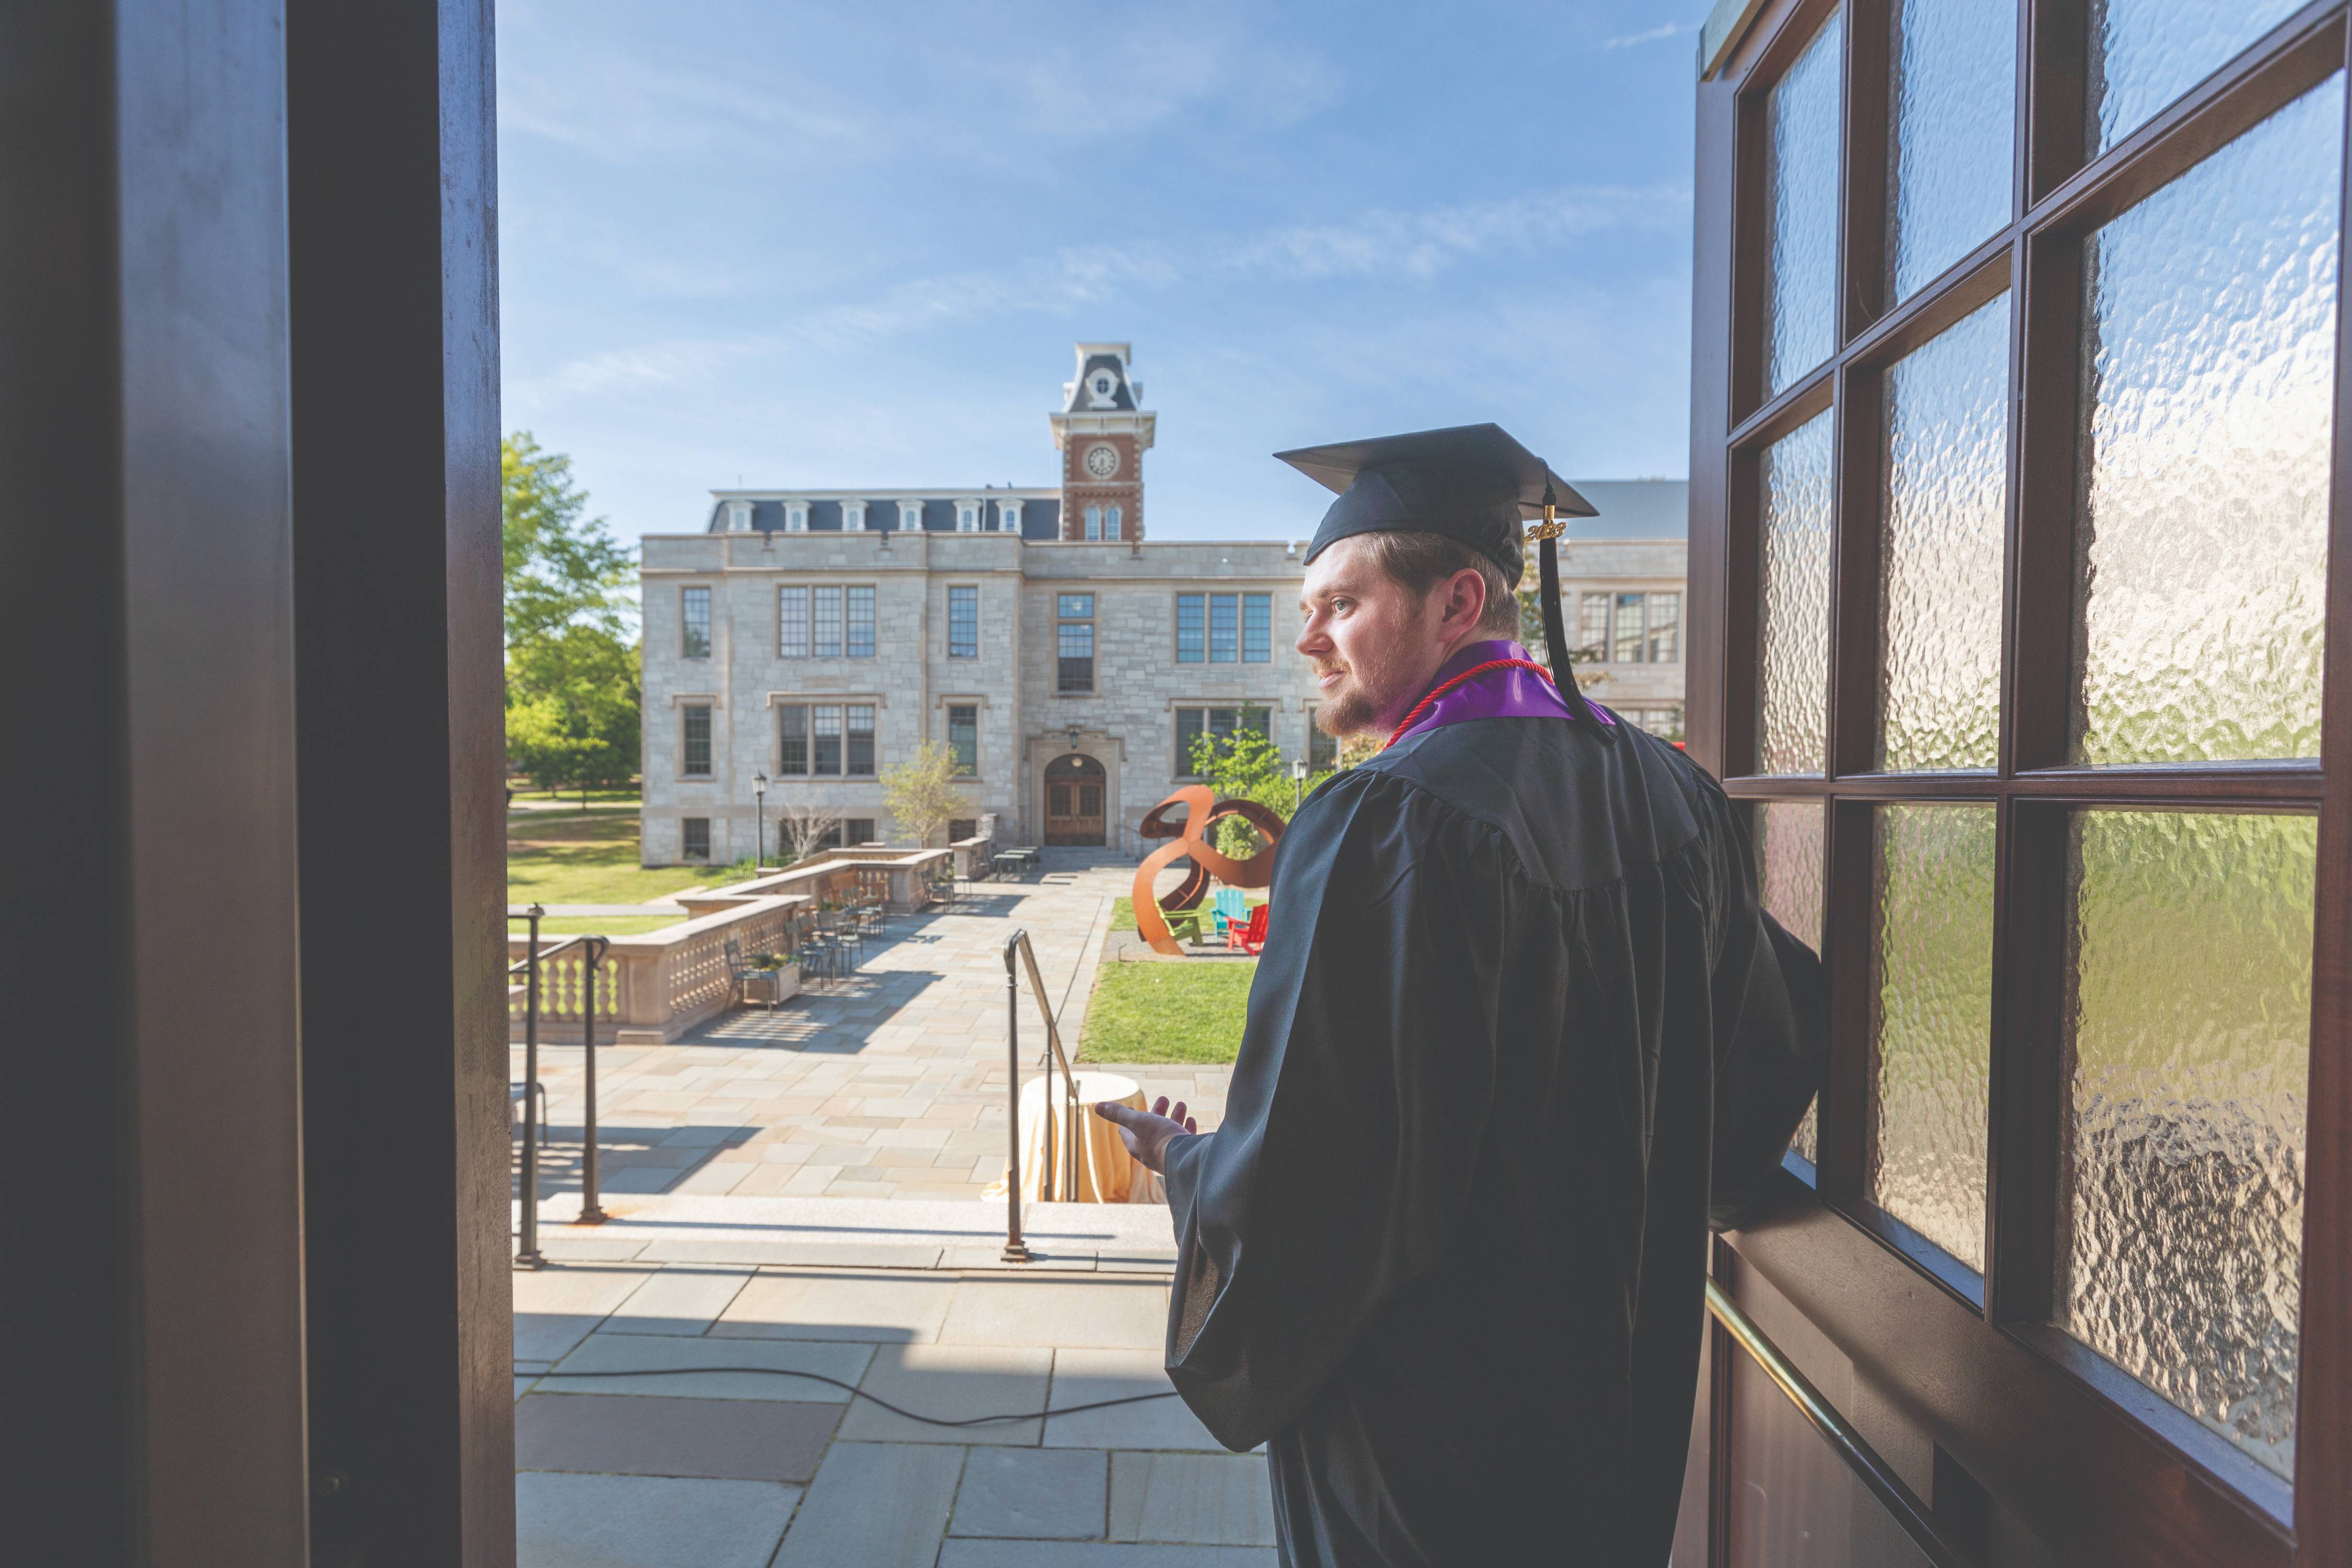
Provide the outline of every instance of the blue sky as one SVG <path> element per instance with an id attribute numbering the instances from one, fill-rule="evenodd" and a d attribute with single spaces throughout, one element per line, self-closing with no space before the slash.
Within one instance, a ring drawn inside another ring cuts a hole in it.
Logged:
<path id="1" fill-rule="evenodd" d="M 698 528 L 713 487 L 1053 485 L 1058 471 L 1046 425 L 1078 340 L 1130 340 L 1159 437 L 1144 468 L 1152 538 L 1289 537 L 1311 531 L 1322 493 L 1265 456 L 1291 446 L 1494 418 L 1575 477 L 1682 476 L 1686 461 L 1693 67 L 1700 1 L 1664 9 L 1635 0 L 1431 5 L 782 3 L 505 0 L 499 11 L 504 422 L 573 456 L 578 475 L 621 537 Z"/>

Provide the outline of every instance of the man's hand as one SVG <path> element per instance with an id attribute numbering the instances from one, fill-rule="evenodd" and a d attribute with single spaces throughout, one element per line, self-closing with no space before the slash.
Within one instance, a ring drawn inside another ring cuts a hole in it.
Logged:
<path id="1" fill-rule="evenodd" d="M 1171 1109 L 1169 1099 L 1160 1096 L 1149 1112 L 1134 1110 L 1113 1101 L 1097 1102 L 1094 1113 L 1118 1126 L 1124 1142 L 1133 1157 L 1151 1171 L 1165 1175 L 1165 1150 L 1174 1137 L 1199 1131 L 1183 1101 L 1177 1101 Z"/>

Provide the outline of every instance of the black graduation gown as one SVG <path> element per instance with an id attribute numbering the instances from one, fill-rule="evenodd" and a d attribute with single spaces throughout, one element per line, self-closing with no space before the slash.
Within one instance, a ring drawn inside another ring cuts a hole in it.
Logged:
<path id="1" fill-rule="evenodd" d="M 1279 843 L 1271 919 L 1222 1127 L 1171 1144 L 1167 1183 L 1180 1250 L 1166 1361 L 1174 1386 L 1216 1437 L 1235 1451 L 1267 1443 L 1283 1561 L 1296 1568 L 1548 1563 L 1644 1568 L 1667 1562 L 1694 1410 L 1707 1224 L 1730 1225 L 1764 1193 L 1817 1082 L 1824 1047 L 1820 964 L 1759 911 L 1748 838 L 1716 782 L 1675 749 L 1631 729 L 1613 743 L 1565 719 L 1480 719 L 1417 734 L 1317 791 Z"/>

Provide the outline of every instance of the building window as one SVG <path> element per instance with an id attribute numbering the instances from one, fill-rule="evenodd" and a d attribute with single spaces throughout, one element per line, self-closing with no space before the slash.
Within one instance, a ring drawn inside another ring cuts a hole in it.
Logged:
<path id="1" fill-rule="evenodd" d="M 779 706 L 778 773 L 784 776 L 872 777 L 876 773 L 875 709 L 873 705 L 789 704 Z"/>
<path id="2" fill-rule="evenodd" d="M 876 773 L 876 742 L 875 708 L 870 705 L 851 705 L 846 710 L 848 740 L 846 774 L 853 777 L 873 777 Z"/>
<path id="3" fill-rule="evenodd" d="M 876 819 L 852 818 L 846 820 L 847 842 L 852 845 L 861 845 L 874 842 L 878 837 Z"/>
<path id="4" fill-rule="evenodd" d="M 841 503 L 842 516 L 842 527 L 845 531 L 864 531 L 866 527 L 866 502 L 861 500 L 845 500 Z"/>
<path id="5" fill-rule="evenodd" d="M 1084 512 L 1085 538 L 1089 541 L 1098 541 L 1103 538 L 1102 524 L 1102 509 L 1098 506 L 1088 506 Z"/>
<path id="6" fill-rule="evenodd" d="M 1679 625 L 1682 595 L 1676 593 L 1654 593 L 1648 595 L 1647 615 L 1648 640 L 1648 663 L 1675 663 L 1679 661 Z M 1675 728 L 1675 739 L 1680 739 L 1680 721 L 1677 714 Z"/>
<path id="7" fill-rule="evenodd" d="M 837 706 L 815 706 L 811 710 L 814 742 L 812 773 L 816 775 L 840 776 L 842 773 L 843 743 L 842 709 Z"/>
<path id="8" fill-rule="evenodd" d="M 1614 597 L 1611 659 L 1617 663 L 1644 663 L 1647 649 L 1644 623 L 1644 595 L 1637 593 L 1619 593 Z"/>
<path id="9" fill-rule="evenodd" d="M 779 589 L 779 656 L 787 658 L 804 658 L 810 655 L 810 590 L 803 586 L 787 586 Z"/>
<path id="10" fill-rule="evenodd" d="M 691 861 L 708 861 L 711 856 L 710 823 L 708 817 L 689 817 L 681 819 L 682 836 L 682 858 Z"/>
<path id="11" fill-rule="evenodd" d="M 1094 597 L 1093 594 L 1063 594 L 1057 595 L 1057 691 L 1061 693 L 1092 693 L 1095 684 L 1094 658 L 1095 655 Z"/>
<path id="12" fill-rule="evenodd" d="M 973 777 L 978 775 L 978 707 L 974 705 L 950 705 L 948 710 L 949 746 L 955 773 L 960 776 Z"/>
<path id="13" fill-rule="evenodd" d="M 1314 722 L 1315 710 L 1310 708 L 1307 713 L 1307 758 L 1310 773 L 1318 773 L 1337 766 L 1339 748 L 1338 741 Z"/>
<path id="14" fill-rule="evenodd" d="M 1104 538 L 1111 540 L 1123 539 L 1123 507 L 1117 505 L 1107 508 Z"/>
<path id="15" fill-rule="evenodd" d="M 811 771 L 809 710 L 805 705 L 782 705 L 778 708 L 780 741 L 778 772 L 783 775 L 807 775 Z"/>
<path id="16" fill-rule="evenodd" d="M 922 503 L 915 501 L 900 501 L 898 505 L 898 525 L 901 531 L 919 531 L 922 526 Z"/>
<path id="17" fill-rule="evenodd" d="M 819 587 L 813 590 L 814 607 L 814 654 L 819 658 L 838 658 L 842 656 L 843 636 L 843 590 L 839 587 Z"/>
<path id="18" fill-rule="evenodd" d="M 709 778 L 712 773 L 711 707 L 697 704 L 682 707 L 682 774 L 690 778 Z"/>
<path id="19" fill-rule="evenodd" d="M 978 586 L 950 586 L 948 591 L 949 605 L 948 628 L 948 657 L 951 658 L 976 658 L 979 652 Z"/>
<path id="20" fill-rule="evenodd" d="M 847 589 L 847 655 L 851 658 L 874 658 L 876 653 L 876 588 L 871 586 L 852 586 Z"/>
<path id="21" fill-rule="evenodd" d="M 982 506 L 977 502 L 959 502 L 957 510 L 957 529 L 959 532 L 978 532 L 981 529 Z"/>
<path id="22" fill-rule="evenodd" d="M 1580 662 L 1605 662 L 1608 650 L 1609 607 L 1611 595 L 1605 593 L 1586 593 L 1580 595 L 1577 646 L 1572 657 Z"/>
<path id="23" fill-rule="evenodd" d="M 753 510 L 752 503 L 747 500 L 729 501 L 727 506 L 728 531 L 747 531 L 752 529 Z"/>
<path id="24" fill-rule="evenodd" d="M 798 533 L 808 531 L 809 523 L 809 504 L 804 501 L 793 501 L 785 503 L 785 531 Z"/>
<path id="25" fill-rule="evenodd" d="M 711 619 L 710 589 L 706 586 L 689 586 L 682 589 L 682 626 L 681 653 L 683 658 L 698 659 L 709 658 L 711 653 Z"/>
<path id="26" fill-rule="evenodd" d="M 1222 740 L 1246 727 L 1262 734 L 1270 734 L 1270 710 L 1257 707 L 1185 707 L 1175 709 L 1176 773 L 1179 777 L 1195 777 L 1194 745 L 1203 735 Z"/>
<path id="27" fill-rule="evenodd" d="M 1664 741 L 1679 742 L 1684 740 L 1683 716 L 1684 710 L 1680 704 L 1630 708 L 1622 711 L 1622 716 L 1641 729 Z"/>
<path id="28" fill-rule="evenodd" d="M 949 825 L 948 837 L 950 844 L 961 843 L 978 837 L 978 819 L 951 819 Z"/>
<path id="29" fill-rule="evenodd" d="M 999 501 L 999 531 L 1009 533 L 1019 533 L 1022 524 L 1022 502 L 1014 500 Z"/>
<path id="30" fill-rule="evenodd" d="M 1181 594 L 1177 595 L 1177 662 L 1238 662 L 1265 663 L 1271 661 L 1272 601 L 1271 594 Z"/>

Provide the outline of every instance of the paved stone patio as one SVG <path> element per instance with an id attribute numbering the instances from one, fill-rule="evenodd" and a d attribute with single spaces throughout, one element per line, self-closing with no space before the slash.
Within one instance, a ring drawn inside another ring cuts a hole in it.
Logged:
<path id="1" fill-rule="evenodd" d="M 1003 944 L 1013 929 L 1026 929 L 1061 1021 L 1066 1049 L 1075 1053 L 1088 989 L 1116 897 L 1129 891 L 1133 866 L 1073 851 L 1048 851 L 1043 876 L 1025 883 L 980 883 L 950 911 L 893 918 L 847 981 L 814 988 L 776 1010 L 738 1009 L 671 1046 L 599 1047 L 600 1190 L 610 1196 L 676 1193 L 974 1199 L 1002 1174 L 1005 1143 L 1005 991 Z M 581 1134 L 580 1047 L 541 1047 L 541 1079 L 550 1094 L 550 1145 L 541 1169 L 546 1214 L 575 1213 Z M 1208 1127 L 1221 1115 L 1229 1068 L 1105 1066 L 1140 1081 L 1148 1094 L 1184 1099 Z M 1021 1032 L 1024 1077 L 1035 1072 L 1045 1032 L 1024 980 Z M 522 1047 L 513 1047 L 511 1079 L 522 1078 Z"/>
<path id="2" fill-rule="evenodd" d="M 1003 1205 L 972 1201 L 1002 1173 L 1005 1131 L 1003 940 L 1027 928 L 1071 1049 L 1115 896 L 1127 892 L 1132 868 L 1050 852 L 1044 877 L 1025 884 L 982 885 L 954 910 L 894 920 L 853 981 L 768 1012 L 737 1013 L 670 1047 L 601 1048 L 598 1058 L 606 1225 L 563 1224 L 578 1212 L 579 1048 L 541 1051 L 551 1105 L 541 1235 L 549 1267 L 515 1273 L 519 1560 L 529 1568 L 1270 1568 L 1276 1560 L 1264 1458 L 1227 1454 L 1174 1397 L 1057 1415 L 1075 1405 L 1170 1391 L 1161 1363 L 1172 1247 L 1164 1209 L 1143 1205 L 1030 1205 L 1024 1225 L 1038 1260 L 1024 1268 L 1002 1263 Z M 1214 1125 L 1229 1068 L 1125 1068 L 1150 1092 L 1185 1097 Z M 908 1420 L 836 1384 L 947 1421 L 1012 1412 L 1016 1418 L 959 1427 Z M 1044 1038 L 1024 980 L 1022 1076 L 1033 1076 Z"/>

